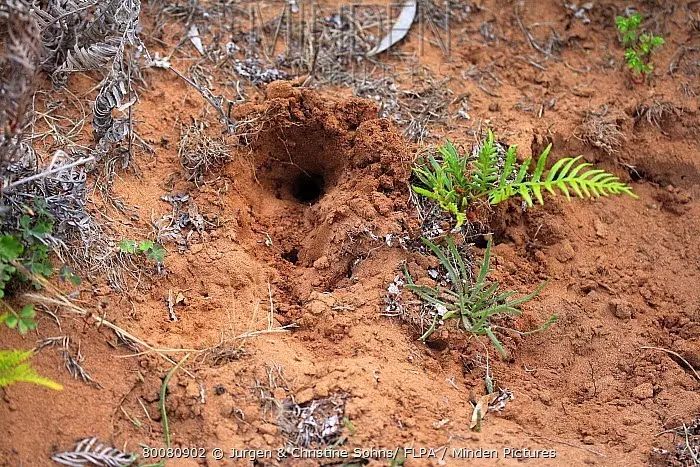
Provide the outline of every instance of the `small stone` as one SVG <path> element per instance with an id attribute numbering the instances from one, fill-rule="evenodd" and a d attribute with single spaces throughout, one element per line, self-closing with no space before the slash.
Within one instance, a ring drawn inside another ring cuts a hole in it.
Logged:
<path id="1" fill-rule="evenodd" d="M 327 257 L 327 256 L 324 255 L 314 261 L 313 266 L 315 269 L 320 270 L 326 269 L 330 266 L 330 262 Z"/>
<path id="2" fill-rule="evenodd" d="M 575 251 L 572 245 L 569 240 L 563 240 L 559 246 L 556 252 L 556 257 L 560 262 L 564 263 L 572 260 L 575 256 Z"/>
<path id="3" fill-rule="evenodd" d="M 222 417 L 229 418 L 233 418 L 235 413 L 236 413 L 236 406 L 231 402 L 226 402 L 221 406 L 220 410 L 220 414 Z"/>
<path id="4" fill-rule="evenodd" d="M 597 237 L 603 238 L 607 236 L 606 232 L 606 228 L 604 224 L 598 219 L 597 218 L 594 222 L 594 226 L 596 233 Z"/>
<path id="5" fill-rule="evenodd" d="M 652 398 L 654 395 L 654 389 L 652 384 L 647 382 L 648 383 L 643 383 L 637 386 L 632 390 L 632 394 L 636 399 L 641 400 Z"/>
<path id="6" fill-rule="evenodd" d="M 609 304 L 610 309 L 614 316 L 620 319 L 630 320 L 634 316 L 635 312 L 633 305 L 629 302 L 625 300 L 617 299 L 613 299 Z"/>
<path id="7" fill-rule="evenodd" d="M 552 405 L 552 398 L 551 393 L 547 390 L 544 390 L 540 391 L 539 396 L 540 399 L 545 405 L 550 406 Z"/>
<path id="8" fill-rule="evenodd" d="M 311 401 L 314 397 L 313 389 L 312 388 L 308 388 L 303 390 L 296 394 L 295 398 L 295 402 L 298 404 L 303 404 Z"/>
<path id="9" fill-rule="evenodd" d="M 191 381 L 187 384 L 186 389 L 186 396 L 189 398 L 199 398 L 200 396 L 200 388 L 198 384 L 194 381 Z"/>
<path id="10" fill-rule="evenodd" d="M 201 244 L 195 244 L 190 246 L 190 252 L 195 255 L 200 253 L 203 249 L 203 245 Z"/>
<path id="11" fill-rule="evenodd" d="M 278 428 L 274 424 L 268 423 L 264 423 L 259 427 L 258 431 L 263 434 L 271 435 L 275 436 L 278 432 Z"/>
<path id="12" fill-rule="evenodd" d="M 324 303 L 320 301 L 316 300 L 315 300 L 309 304 L 308 308 L 311 313 L 315 315 L 320 315 L 325 313 L 329 310 L 328 306 Z"/>
<path id="13" fill-rule="evenodd" d="M 541 250 L 536 250 L 534 254 L 535 258 L 538 262 L 542 264 L 546 264 L 547 257 L 545 253 Z"/>

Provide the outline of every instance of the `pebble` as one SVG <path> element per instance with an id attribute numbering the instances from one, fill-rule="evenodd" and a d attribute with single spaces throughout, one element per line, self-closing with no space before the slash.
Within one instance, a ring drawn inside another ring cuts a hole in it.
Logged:
<path id="1" fill-rule="evenodd" d="M 628 320 L 634 316 L 635 312 L 633 305 L 629 302 L 625 300 L 619 299 L 615 299 L 609 302 L 610 311 L 618 318 Z"/>
<path id="2" fill-rule="evenodd" d="M 558 248 L 556 253 L 556 257 L 560 262 L 564 263 L 572 260 L 575 256 L 575 251 L 571 243 L 567 240 L 563 240 Z"/>
<path id="3" fill-rule="evenodd" d="M 637 386 L 632 390 L 632 394 L 636 399 L 641 400 L 652 398 L 654 394 L 654 389 L 652 383 L 643 383 Z"/>
<path id="4" fill-rule="evenodd" d="M 318 270 L 321 270 L 326 269 L 330 266 L 330 262 L 326 255 L 319 257 L 316 261 L 313 262 L 313 267 Z"/>

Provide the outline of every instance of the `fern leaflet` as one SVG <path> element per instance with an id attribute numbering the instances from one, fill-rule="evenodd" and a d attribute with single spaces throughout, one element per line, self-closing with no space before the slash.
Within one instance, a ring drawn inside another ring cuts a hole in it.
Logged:
<path id="1" fill-rule="evenodd" d="M 494 143 L 494 135 L 492 131 L 488 130 L 487 138 L 483 143 L 478 153 L 478 157 L 474 164 L 475 169 L 472 175 L 473 183 L 477 191 L 486 191 L 499 179 L 497 162 L 498 164 L 497 153 Z"/>
<path id="2" fill-rule="evenodd" d="M 27 382 L 46 387 L 50 389 L 59 390 L 63 389 L 62 385 L 50 379 L 40 376 L 26 361 L 33 355 L 32 351 L 10 350 L 0 350 L 0 388 L 19 382 Z"/>
<path id="3" fill-rule="evenodd" d="M 557 161 L 547 173 L 546 177 L 543 181 L 544 169 L 551 145 L 549 145 L 539 158 L 535 171 L 529 180 L 525 179 L 526 169 L 530 162 L 530 158 L 522 165 L 517 177 L 513 182 L 501 181 L 497 187 L 489 191 L 488 195 L 490 204 L 496 204 L 517 195 L 521 196 L 529 207 L 534 204 L 533 197 L 540 205 L 545 203 L 541 192 L 545 190 L 555 196 L 559 190 L 567 199 L 571 199 L 571 191 L 580 198 L 587 198 L 605 196 L 612 194 L 625 194 L 637 198 L 628 185 L 620 181 L 618 177 L 601 169 L 591 168 L 592 164 L 584 162 L 580 163 L 581 156 L 573 158 L 564 158 Z"/>

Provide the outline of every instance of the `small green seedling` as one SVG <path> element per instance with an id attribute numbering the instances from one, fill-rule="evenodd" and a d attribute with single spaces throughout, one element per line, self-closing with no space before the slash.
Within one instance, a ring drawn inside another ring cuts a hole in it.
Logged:
<path id="1" fill-rule="evenodd" d="M 119 242 L 119 248 L 121 252 L 134 255 L 137 254 L 144 254 L 149 260 L 158 264 L 162 264 L 167 253 L 166 249 L 161 245 L 150 240 L 144 240 L 140 241 L 130 240 L 126 239 Z"/>
<path id="2" fill-rule="evenodd" d="M 665 43 L 664 38 L 652 34 L 640 33 L 640 27 L 643 19 L 640 13 L 633 13 L 626 16 L 617 16 L 615 20 L 620 36 L 621 43 L 625 48 L 625 59 L 628 67 L 636 76 L 649 75 L 653 70 L 653 65 L 651 62 L 651 54 Z"/>
<path id="3" fill-rule="evenodd" d="M 35 320 L 36 312 L 33 305 L 29 304 L 23 307 L 19 312 L 17 312 L 8 306 L 9 311 L 1 315 L 0 316 L 0 324 L 4 324 L 11 329 L 17 329 L 19 333 L 23 335 L 32 330 L 37 329 L 37 324 Z"/>
<path id="4" fill-rule="evenodd" d="M 472 334 L 488 336 L 495 347 L 504 358 L 509 357 L 507 352 L 493 331 L 500 327 L 491 323 L 492 318 L 504 315 L 518 316 L 522 313 L 518 306 L 531 300 L 541 293 L 544 283 L 537 287 L 532 293 L 514 299 L 515 291 L 500 292 L 498 282 L 487 280 L 490 264 L 492 241 L 488 241 L 483 261 L 478 274 L 474 280 L 452 238 L 448 237 L 446 241 L 447 247 L 444 249 L 426 239 L 422 241 L 437 258 L 447 273 L 449 285 L 430 287 L 416 284 L 406 268 L 404 272 L 408 290 L 412 291 L 426 303 L 435 307 L 436 313 L 431 325 L 419 339 L 424 342 L 432 335 L 440 323 L 456 320 L 459 327 Z M 553 314 L 540 328 L 527 332 L 514 331 L 521 335 L 525 335 L 545 330 L 557 320 Z"/>
<path id="5" fill-rule="evenodd" d="M 636 198 L 630 187 L 613 175 L 582 161 L 580 156 L 573 158 L 561 158 L 546 172 L 545 168 L 552 145 L 547 146 L 538 159 L 534 170 L 530 174 L 531 157 L 521 164 L 517 163 L 517 146 L 510 146 L 504 154 L 500 155 L 493 134 L 490 129 L 478 152 L 476 160 L 470 160 L 469 156 L 460 154 L 450 141 L 438 148 L 439 157 L 428 156 L 427 160 L 419 161 L 413 170 L 418 182 L 411 187 L 416 193 L 437 202 L 442 209 L 452 214 L 456 219 L 458 229 L 465 222 L 467 210 L 472 202 L 485 197 L 492 206 L 517 196 L 523 199 L 528 206 L 533 206 L 534 200 L 544 205 L 543 191 L 555 195 L 557 190 L 570 200 L 571 192 L 581 198 L 605 196 L 612 194 L 626 194 Z"/>
<path id="6" fill-rule="evenodd" d="M 27 214 L 20 217 L 19 228 L 16 232 L 0 234 L 0 299 L 6 296 L 6 287 L 15 277 L 25 281 L 31 280 L 36 288 L 41 288 L 40 282 L 35 279 L 50 277 L 53 273 L 53 268 L 49 260 L 49 248 L 45 242 L 48 236 L 52 233 L 54 225 L 53 218 L 39 203 L 35 203 L 35 208 L 31 210 L 31 216 Z"/>
<path id="7" fill-rule="evenodd" d="M 0 388 L 2 388 L 18 382 L 26 382 L 36 384 L 54 390 L 62 390 L 63 388 L 60 384 L 50 379 L 40 376 L 31 366 L 27 361 L 32 355 L 32 351 L 12 350 L 0 350 Z"/>

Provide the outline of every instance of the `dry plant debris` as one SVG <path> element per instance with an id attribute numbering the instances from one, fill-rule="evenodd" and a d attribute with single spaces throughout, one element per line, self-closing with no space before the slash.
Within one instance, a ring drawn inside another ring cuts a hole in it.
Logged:
<path id="1" fill-rule="evenodd" d="M 653 448 L 652 452 L 655 457 L 673 467 L 687 467 L 700 465 L 700 417 L 694 419 L 689 423 L 664 431 L 663 434 L 672 434 L 675 450 L 671 451 L 659 448 Z"/>
<path id="2" fill-rule="evenodd" d="M 194 121 L 191 125 L 186 126 L 182 131 L 178 151 L 178 155 L 183 168 L 187 171 L 189 180 L 200 181 L 204 174 L 217 167 L 219 167 L 230 160 L 229 152 L 227 147 L 223 138 L 212 138 L 206 134 L 206 123 Z"/>
<path id="3" fill-rule="evenodd" d="M 37 345 L 37 349 L 41 349 L 47 347 L 53 347 L 55 346 L 59 348 L 66 368 L 73 378 L 82 380 L 84 382 L 92 384 L 100 389 L 102 386 L 94 380 L 87 371 L 83 368 L 81 364 L 84 358 L 81 352 L 80 345 L 73 345 L 69 336 L 58 336 L 42 339 Z"/>
<path id="4" fill-rule="evenodd" d="M 323 447 L 331 445 L 337 441 L 342 433 L 345 402 L 345 396 L 338 394 L 334 394 L 326 398 L 314 399 L 302 404 L 297 404 L 291 399 L 286 399 L 283 403 L 278 416 L 278 423 L 289 448 L 296 447 Z"/>
<path id="5" fill-rule="evenodd" d="M 602 150 L 611 155 L 618 153 L 626 140 L 624 134 L 621 130 L 619 118 L 610 113 L 606 105 L 600 108 L 601 109 L 586 112 L 583 119 L 576 132 L 576 136 L 585 143 Z"/>
<path id="6" fill-rule="evenodd" d="M 677 107 L 671 102 L 654 99 L 649 103 L 642 103 L 637 106 L 634 111 L 635 125 L 641 122 L 645 122 L 656 127 L 661 127 L 668 118 L 681 116 L 682 110 Z"/>
<path id="7" fill-rule="evenodd" d="M 132 454 L 126 453 L 118 449 L 102 443 L 96 438 L 86 438 L 78 442 L 73 450 L 54 454 L 51 459 L 59 464 L 74 467 L 82 467 L 86 465 L 113 467 L 127 467 L 133 464 L 137 458 L 136 454 Z"/>

